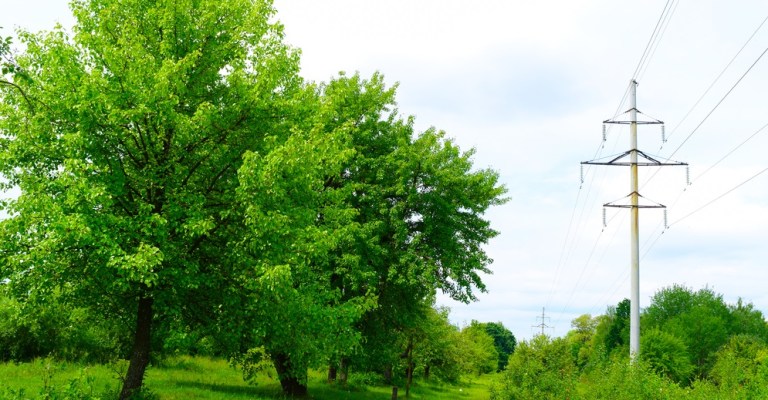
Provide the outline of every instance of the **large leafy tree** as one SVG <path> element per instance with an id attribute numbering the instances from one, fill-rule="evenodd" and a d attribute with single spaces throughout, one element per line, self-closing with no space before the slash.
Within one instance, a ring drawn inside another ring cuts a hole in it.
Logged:
<path id="1" fill-rule="evenodd" d="M 658 373 L 665 376 L 674 381 L 683 384 L 687 384 L 690 375 L 693 369 L 689 356 L 688 351 L 682 339 L 662 331 L 657 328 L 652 329 L 645 329 L 641 337 L 641 345 L 643 350 L 641 354 L 641 358 L 647 361 L 650 366 Z"/>
<path id="2" fill-rule="evenodd" d="M 645 309 L 643 316 L 643 326 L 647 329 L 659 329 L 682 340 L 686 347 L 696 375 L 707 376 L 714 362 L 714 356 L 716 352 L 728 339 L 733 328 L 731 312 L 721 296 L 707 287 L 695 292 L 681 285 L 675 285 L 661 289 L 655 293 L 651 300 L 651 305 Z"/>
<path id="3" fill-rule="evenodd" d="M 478 376 L 496 371 L 498 364 L 499 355 L 495 345 L 495 339 L 488 333 L 484 324 L 473 320 L 470 325 L 464 327 L 461 331 L 461 335 L 464 342 L 466 359 L 470 360 L 467 364 L 467 372 L 471 373 Z"/>
<path id="4" fill-rule="evenodd" d="M 414 328 L 422 316 L 424 302 L 440 289 L 459 301 L 472 301 L 476 290 L 485 290 L 480 275 L 491 261 L 481 247 L 497 233 L 482 216 L 489 206 L 502 203 L 504 190 L 493 170 L 473 170 L 472 157 L 435 129 L 415 134 L 412 119 L 402 120 L 394 109 L 394 89 L 386 88 L 379 74 L 368 81 L 344 76 L 320 86 L 307 85 L 297 76 L 298 56 L 282 43 L 281 26 L 269 23 L 273 12 L 269 0 L 235 0 L 224 3 L 207 0 L 75 0 L 72 5 L 77 21 L 72 38 L 60 28 L 44 34 L 21 33 L 26 49 L 3 74 L 17 77 L 2 81 L 0 112 L 0 172 L 7 178 L 4 188 L 19 187 L 22 195 L 1 205 L 12 217 L 1 224 L 3 278 L 9 278 L 15 295 L 27 303 L 44 302 L 52 296 L 94 309 L 131 328 L 134 345 L 121 396 L 127 398 L 140 388 L 153 341 L 170 329 L 193 326 L 215 337 L 222 349 L 273 360 L 286 393 L 305 394 L 307 367 L 322 360 L 355 353 L 361 337 L 383 323 L 395 332 Z"/>
<path id="5" fill-rule="evenodd" d="M 238 191 L 238 199 L 244 211 L 246 228 L 235 252 L 252 267 L 241 270 L 229 298 L 241 303 L 230 303 L 222 313 L 224 326 L 247 347 L 243 349 L 263 348 L 263 353 L 256 352 L 257 357 L 241 360 L 245 367 L 260 363 L 262 355 L 270 357 L 278 373 L 284 392 L 293 395 L 306 395 L 307 367 L 321 364 L 339 350 L 348 352 L 358 344 L 359 334 L 352 328 L 361 315 L 375 304 L 375 297 L 367 293 L 347 296 L 333 284 L 333 276 L 339 266 L 332 257 L 344 243 L 351 241 L 359 228 L 352 220 L 355 211 L 343 202 L 344 188 L 330 188 L 325 185 L 328 176 L 334 174 L 353 152 L 347 147 L 348 129 L 343 123 L 341 128 L 328 130 L 323 122 L 328 107 L 320 104 L 311 127 L 304 131 L 297 130 L 284 142 L 265 155 L 249 151 L 239 172 L 241 185 Z M 355 266 L 353 256 L 348 265 Z"/>
<path id="6" fill-rule="evenodd" d="M 424 305 L 440 290 L 457 300 L 467 302 L 475 299 L 475 292 L 486 290 L 479 273 L 488 272 L 490 260 L 482 246 L 497 234 L 483 214 L 489 207 L 503 203 L 505 190 L 498 182 L 498 174 L 493 170 L 473 168 L 472 151 L 463 152 L 442 132 L 432 129 L 418 133 L 414 131 L 412 118 L 402 119 L 395 108 L 395 88 L 387 88 L 379 74 L 366 81 L 355 75 L 334 80 L 323 87 L 323 95 L 332 104 L 333 118 L 325 121 L 328 128 L 349 124 L 351 155 L 338 172 L 327 179 L 325 187 L 341 189 L 345 196 L 344 202 L 355 211 L 353 222 L 357 228 L 354 235 L 333 256 L 331 263 L 334 267 L 333 284 L 348 297 L 369 293 L 376 295 L 378 307 L 366 313 L 358 325 L 365 339 L 365 354 L 376 356 L 356 361 L 370 369 L 389 370 L 395 358 L 409 348 L 395 349 L 397 335 L 419 330 L 417 325 L 426 318 Z M 350 354 L 340 354 L 342 360 Z"/>
<path id="7" fill-rule="evenodd" d="M 121 395 L 124 399 L 140 388 L 150 354 L 153 322 L 174 319 L 206 323 L 225 302 L 226 289 L 245 266 L 230 249 L 245 225 L 236 201 L 237 173 L 246 152 L 263 150 L 285 138 L 304 111 L 300 100 L 302 85 L 297 76 L 298 56 L 281 42 L 281 27 L 270 22 L 273 11 L 268 0 L 233 0 L 225 2 L 206 0 L 74 0 L 71 7 L 77 20 L 72 38 L 61 27 L 45 34 L 19 33 L 26 50 L 15 58 L 13 66 L 17 79 L 8 76 L 0 87 L 0 172 L 5 177 L 4 188 L 19 187 L 22 195 L 4 202 L 1 208 L 11 216 L 0 225 L 2 249 L 2 278 L 9 278 L 14 293 L 27 302 L 43 302 L 54 294 L 72 302 L 99 309 L 103 314 L 129 326 L 133 333 L 133 348 Z"/>
<path id="8" fill-rule="evenodd" d="M 494 340 L 494 345 L 498 354 L 498 360 L 497 371 L 499 372 L 504 370 L 508 362 L 509 357 L 514 351 L 517 344 L 517 341 L 513 333 L 500 322 L 488 322 L 486 323 L 482 323 L 486 331 Z"/>
<path id="9" fill-rule="evenodd" d="M 315 112 L 303 132 L 296 132 L 268 155 L 250 154 L 241 170 L 241 197 L 249 227 L 244 242 L 244 254 L 252 254 L 260 264 L 266 260 L 269 270 L 290 266 L 281 273 L 286 293 L 279 296 L 284 306 L 290 298 L 299 300 L 286 309 L 296 310 L 289 330 L 282 329 L 273 307 L 256 320 L 277 319 L 261 332 L 267 352 L 271 354 L 288 392 L 303 394 L 307 366 L 325 357 L 332 363 L 331 377 L 337 364 L 344 371 L 354 355 L 359 355 L 361 338 L 368 361 L 392 366 L 402 354 L 411 357 L 414 344 L 425 330 L 419 325 L 429 318 L 430 304 L 436 290 L 443 290 L 462 302 L 474 299 L 474 290 L 485 290 L 478 273 L 487 271 L 488 258 L 481 246 L 497 234 L 482 215 L 491 205 L 503 203 L 504 188 L 498 184 L 498 175 L 492 170 L 472 170 L 471 152 L 463 152 L 441 132 L 432 129 L 415 134 L 412 119 L 403 120 L 394 109 L 395 89 L 386 87 L 380 74 L 368 79 L 343 75 L 316 88 Z M 356 325 L 332 324 L 323 321 L 343 321 Z"/>

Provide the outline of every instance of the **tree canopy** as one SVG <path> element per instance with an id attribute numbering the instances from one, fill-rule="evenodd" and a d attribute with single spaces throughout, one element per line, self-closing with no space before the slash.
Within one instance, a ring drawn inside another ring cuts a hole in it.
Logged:
<path id="1" fill-rule="evenodd" d="M 481 246 L 497 234 L 483 215 L 489 207 L 503 203 L 505 190 L 492 169 L 474 170 L 471 151 L 463 152 L 441 131 L 414 132 L 412 118 L 403 119 L 395 108 L 395 88 L 387 88 L 378 73 L 368 80 L 344 75 L 323 84 L 306 83 L 299 75 L 299 53 L 285 43 L 270 0 L 234 0 L 223 3 L 210 0 L 74 0 L 71 8 L 77 20 L 71 35 L 60 27 L 45 33 L 20 32 L 25 50 L 4 66 L 0 90 L 0 171 L 3 189 L 19 188 L 21 194 L 0 204 L 10 217 L 0 223 L 0 279 L 8 279 L 12 294 L 26 304 L 43 304 L 51 298 L 96 311 L 117 325 L 132 326 L 132 350 L 121 396 L 126 399 L 140 389 L 153 345 L 178 329 L 196 329 L 211 337 L 227 352 L 239 354 L 246 365 L 260 355 L 274 361 L 286 394 L 304 394 L 307 366 L 355 354 L 371 327 L 395 321 L 392 332 L 402 331 L 423 316 L 422 305 L 439 289 L 460 301 L 474 301 L 476 292 L 485 290 L 481 277 L 491 260 Z"/>

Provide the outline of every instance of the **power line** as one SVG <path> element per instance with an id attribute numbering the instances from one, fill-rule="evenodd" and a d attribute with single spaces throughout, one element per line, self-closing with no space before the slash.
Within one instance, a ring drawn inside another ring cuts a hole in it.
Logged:
<path id="1" fill-rule="evenodd" d="M 749 73 L 760 60 L 768 51 L 767 47 L 757 58 L 751 65 L 733 85 L 726 93 L 701 121 L 691 132 L 675 150 L 669 155 L 669 158 L 673 157 L 680 149 L 706 121 L 723 102 Z M 649 180 L 653 178 L 654 174 Z"/>
<path id="2" fill-rule="evenodd" d="M 551 286 L 547 298 L 546 307 L 549 307 L 560 280 L 560 276 L 564 265 L 568 264 L 570 259 L 578 244 L 581 237 L 572 233 L 575 231 L 579 231 L 583 224 L 585 211 L 589 202 L 596 175 L 592 174 L 587 183 L 586 194 L 579 213 L 578 218 L 575 218 L 585 181 L 585 173 L 582 165 L 581 184 L 577 193 L 565 238 L 562 245 L 560 255 Z M 593 157 L 598 158 L 604 150 L 607 131 L 604 131 L 603 140 L 596 150 Z M 616 110 L 615 115 L 619 115 L 619 111 L 622 107 L 626 99 L 626 94 L 629 93 L 629 85 Z M 592 166 L 587 166 L 586 175 L 589 175 Z M 603 170 L 602 179 L 605 179 L 606 172 Z M 609 124 L 608 131 L 612 128 Z M 574 220 L 576 220 L 575 229 L 574 226 Z M 599 241 L 599 236 L 595 241 Z"/>
<path id="3" fill-rule="evenodd" d="M 624 105 L 633 87 L 633 82 L 641 69 L 645 70 L 671 18 L 670 10 L 673 10 L 672 5 L 676 5 L 675 0 L 668 0 L 657 22 L 635 70 L 633 73 L 633 78 L 627 86 L 614 114 L 613 119 L 620 115 Z M 561 252 L 560 259 L 556 268 L 555 275 L 552 286 L 547 301 L 547 306 L 549 306 L 559 281 L 560 273 L 562 268 L 568 261 L 578 241 L 578 237 L 574 239 L 569 250 L 568 242 L 571 235 L 575 214 L 582 188 L 580 186 L 574 206 L 566 235 Z M 598 235 L 593 246 L 587 261 L 582 269 L 578 279 L 565 306 L 569 303 L 583 276 L 593 256 L 602 235 Z M 576 230 L 578 230 L 582 223 L 584 214 L 594 180 L 595 176 L 593 175 L 590 181 L 585 199 L 578 220 Z M 604 147 L 607 132 L 604 124 L 603 139 L 603 143 L 594 154 L 593 159 L 597 159 Z M 584 174 L 582 168 L 582 185 Z M 605 179 L 605 170 L 603 173 L 603 179 Z M 609 125 L 609 129 L 613 126 Z"/>
<path id="4" fill-rule="evenodd" d="M 658 47 L 658 42 L 663 36 L 676 9 L 678 3 L 672 3 L 668 1 L 651 38 L 648 43 L 635 72 L 635 76 L 642 76 L 647 69 L 648 63 Z M 669 225 L 665 223 L 662 232 L 648 245 L 653 236 L 649 236 L 644 245 L 643 259 L 648 254 L 669 226 L 676 224 L 707 207 L 765 172 L 768 167 L 733 188 Z M 767 47 L 746 71 L 742 75 L 696 127 L 689 134 L 677 148 L 670 154 L 668 160 L 672 158 L 682 147 L 700 128 L 749 73 L 765 54 L 768 50 Z M 672 132 L 673 135 L 683 123 L 722 77 L 765 23 L 768 19 L 766 17 L 741 48 L 705 91 Z M 704 171 L 696 177 L 695 182 L 699 179 L 765 129 L 768 125 L 766 124 Z M 582 270 L 575 286 L 574 292 L 579 285 L 586 269 L 594 254 L 594 247 L 588 258 L 587 264 Z M 615 115 L 618 116 L 629 91 L 629 88 L 625 92 Z M 626 280 L 626 274 L 622 274 L 615 283 Z M 602 236 L 598 236 L 595 245 L 600 241 Z M 646 184 L 654 177 L 655 173 L 647 180 Z M 573 219 L 569 225 L 569 235 L 570 229 L 573 224 Z M 685 193 L 685 188 L 680 194 Z M 679 196 L 675 203 L 681 198 Z M 575 213 L 578 203 L 574 209 Z"/>
<path id="5" fill-rule="evenodd" d="M 695 182 L 711 170 L 716 167 L 716 166 L 727 158 L 752 139 L 765 130 L 766 127 L 768 127 L 768 122 L 760 128 L 727 153 L 717 161 L 694 179 Z"/>
<path id="6" fill-rule="evenodd" d="M 733 187 L 727 191 L 720 195 L 703 205 L 670 224 L 669 225 L 670 227 L 689 217 L 705 208 L 726 196 L 739 188 L 749 182 L 756 178 L 767 171 L 768 171 L 768 168 L 765 168 L 744 181 Z"/>
<path id="7" fill-rule="evenodd" d="M 570 306 L 576 291 L 581 285 L 584 280 L 582 279 L 594 255 L 596 248 L 603 236 L 603 231 L 601 231 L 589 256 L 587 261 L 586 261 L 577 281 L 570 293 L 568 298 L 561 309 L 554 324 L 558 324 L 560 320 L 565 313 L 565 310 Z M 624 225 L 625 221 L 622 221 L 613 231 L 609 241 L 602 247 L 603 250 L 596 263 L 592 264 L 595 266 L 601 265 L 608 251 L 618 235 L 619 231 Z M 593 270 L 587 277 L 586 281 L 589 281 L 595 270 Z M 614 214 L 608 222 L 612 221 L 619 214 Z"/>
<path id="8" fill-rule="evenodd" d="M 667 158 L 669 161 L 698 130 L 717 109 L 754 67 L 768 51 L 768 46 L 741 76 L 722 97 L 718 102 L 680 144 Z M 643 183 L 642 187 L 644 187 L 658 174 L 658 169 Z"/>
<path id="9" fill-rule="evenodd" d="M 638 186 L 638 166 L 645 165 L 665 166 L 670 165 L 688 165 L 684 163 L 659 162 L 638 150 L 637 130 L 639 122 L 637 118 L 636 91 L 637 82 L 632 80 L 631 85 L 629 121 L 619 120 L 607 120 L 603 123 L 618 124 L 628 124 L 630 129 L 630 150 L 621 156 L 607 162 L 591 161 L 581 162 L 583 164 L 629 166 L 631 189 L 629 205 L 605 203 L 603 207 L 610 207 L 629 208 L 631 225 L 630 230 L 631 235 L 630 246 L 631 275 L 632 279 L 631 290 L 630 319 L 630 341 L 629 352 L 630 358 L 633 362 L 640 354 L 640 326 L 639 271 L 639 212 L 641 208 L 666 208 L 661 204 L 647 205 L 640 205 L 639 200 L 640 196 Z M 643 123 L 650 124 L 662 124 L 662 121 L 657 120 Z M 629 162 L 619 161 L 625 156 L 629 156 Z M 639 156 L 643 157 L 645 161 L 639 162 Z"/>
<path id="10" fill-rule="evenodd" d="M 668 0 L 657 22 L 646 46 L 636 67 L 631 80 L 637 80 L 640 70 L 644 68 L 650 60 L 652 52 L 651 49 L 654 43 L 658 43 L 663 22 L 668 14 L 668 10 L 670 10 L 670 6 L 673 2 L 673 0 Z"/>
<path id="11" fill-rule="evenodd" d="M 702 94 L 694 104 L 687 112 L 681 120 L 680 120 L 667 137 L 667 141 L 673 136 L 684 121 L 689 117 L 692 112 L 700 103 L 703 99 L 720 79 L 756 35 L 768 19 L 768 15 L 754 31 L 751 35 L 723 69 Z M 661 147 L 663 148 L 664 142 L 663 142 Z"/>
<path id="12" fill-rule="evenodd" d="M 766 123 L 719 159 L 692 180 L 689 184 L 691 185 L 699 181 L 704 176 L 712 170 L 723 161 L 730 156 L 747 143 L 768 128 L 768 123 Z M 643 258 L 648 254 L 665 232 L 671 225 L 671 224 L 663 226 L 663 227 L 658 235 L 650 235 L 643 246 L 644 250 L 643 254 Z M 672 208 L 677 204 L 687 189 L 687 187 L 679 193 L 677 197 L 671 205 Z M 660 223 L 654 228 L 654 232 L 659 230 Z M 753 177 L 742 183 L 742 185 L 755 177 Z M 648 245 L 652 237 L 655 239 Z M 682 219 L 675 221 L 678 222 Z"/>
<path id="13" fill-rule="evenodd" d="M 673 1 L 671 7 L 669 0 L 660 18 L 660 22 L 661 26 L 660 33 L 655 36 L 656 38 L 653 42 L 652 48 L 646 61 L 640 72 L 633 79 L 640 81 L 646 72 L 651 59 L 652 59 L 669 25 L 669 23 L 677 8 L 678 2 Z M 671 11 L 665 12 L 668 5 L 670 10 Z"/>

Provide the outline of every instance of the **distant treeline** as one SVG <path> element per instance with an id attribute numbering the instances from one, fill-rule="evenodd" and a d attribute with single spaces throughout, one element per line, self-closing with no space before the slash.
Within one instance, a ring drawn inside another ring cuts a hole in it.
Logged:
<path id="1" fill-rule="evenodd" d="M 630 305 L 627 299 L 608 309 L 605 315 L 598 316 L 582 315 L 572 321 L 572 330 L 562 339 L 542 336 L 520 343 L 492 392 L 492 399 L 755 399 L 768 398 L 768 326 L 762 313 L 740 300 L 735 304 L 726 304 L 721 295 L 708 288 L 695 291 L 683 286 L 675 285 L 656 292 L 641 316 L 641 345 L 639 358 L 632 364 L 629 359 L 629 327 Z"/>

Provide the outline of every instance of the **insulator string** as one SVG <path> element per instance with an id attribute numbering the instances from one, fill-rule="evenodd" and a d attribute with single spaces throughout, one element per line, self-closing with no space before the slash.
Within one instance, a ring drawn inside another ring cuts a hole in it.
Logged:
<path id="1" fill-rule="evenodd" d="M 603 220 L 603 228 L 607 227 L 607 210 L 604 206 L 603 208 L 603 216 L 602 214 Z"/>
<path id="2" fill-rule="evenodd" d="M 607 141 L 607 131 L 606 124 L 603 124 L 602 127 L 602 145 L 604 149 L 605 142 Z"/>

